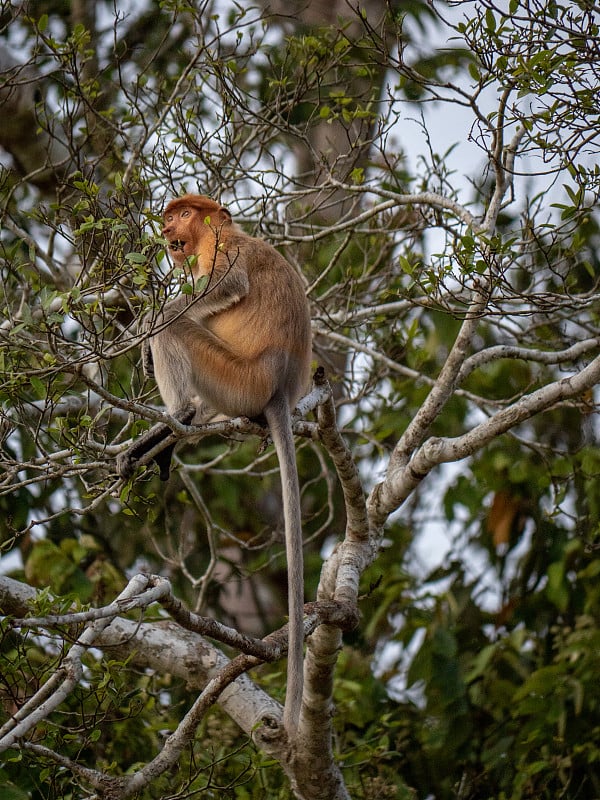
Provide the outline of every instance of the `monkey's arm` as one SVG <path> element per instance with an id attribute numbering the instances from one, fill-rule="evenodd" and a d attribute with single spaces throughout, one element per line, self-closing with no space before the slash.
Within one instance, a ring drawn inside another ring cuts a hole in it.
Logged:
<path id="1" fill-rule="evenodd" d="M 150 343 L 149 339 L 145 339 L 142 343 L 141 348 L 142 363 L 143 373 L 146 379 L 150 379 L 154 378 L 154 365 Z"/>
<path id="2" fill-rule="evenodd" d="M 193 318 L 197 322 L 224 311 L 240 302 L 249 292 L 249 282 L 248 275 L 245 269 L 234 263 L 226 269 L 216 267 L 210 276 L 208 283 L 200 294 L 185 295 L 169 301 L 161 313 L 160 322 L 166 322 L 185 313 Z"/>

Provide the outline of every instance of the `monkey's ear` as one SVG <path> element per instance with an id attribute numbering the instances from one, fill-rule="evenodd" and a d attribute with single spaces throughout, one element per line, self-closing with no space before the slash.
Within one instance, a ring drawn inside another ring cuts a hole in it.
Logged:
<path id="1" fill-rule="evenodd" d="M 231 222 L 232 220 L 232 216 L 228 209 L 222 206 L 219 209 L 222 216 L 222 222 Z"/>

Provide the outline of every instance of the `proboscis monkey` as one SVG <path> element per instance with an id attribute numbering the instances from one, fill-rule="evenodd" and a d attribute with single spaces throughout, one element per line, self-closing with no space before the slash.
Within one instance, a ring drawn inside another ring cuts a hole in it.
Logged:
<path id="1" fill-rule="evenodd" d="M 195 283 L 202 278 L 204 286 L 197 292 L 168 302 L 157 319 L 157 332 L 150 338 L 145 363 L 152 361 L 157 386 L 170 414 L 185 423 L 204 421 L 216 412 L 230 416 L 265 417 L 279 458 L 282 486 L 288 579 L 289 646 L 288 651 L 288 679 L 283 722 L 288 735 L 294 732 L 299 718 L 303 677 L 303 554 L 299 486 L 290 411 L 308 383 L 312 348 L 309 307 L 299 275 L 269 243 L 248 235 L 232 222 L 230 212 L 206 196 L 186 195 L 171 201 L 165 209 L 163 235 L 168 240 L 170 256 L 175 266 L 189 266 Z M 122 477 L 130 476 L 137 460 L 172 431 L 164 424 L 150 431 L 120 457 L 117 467 Z M 168 477 L 172 446 L 155 457 L 164 479 Z"/>

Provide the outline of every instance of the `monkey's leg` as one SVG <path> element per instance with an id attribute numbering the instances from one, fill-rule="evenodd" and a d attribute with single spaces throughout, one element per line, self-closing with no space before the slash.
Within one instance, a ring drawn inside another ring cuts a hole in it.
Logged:
<path id="1" fill-rule="evenodd" d="M 145 378 L 148 379 L 154 378 L 154 366 L 151 348 L 149 341 L 145 340 L 142 344 L 141 348 L 142 362 L 143 373 Z"/>
<path id="2" fill-rule="evenodd" d="M 160 423 L 143 435 L 126 451 L 118 456 L 116 464 L 117 473 L 124 479 L 131 477 L 139 460 L 148 452 L 172 434 L 172 429 L 166 424 Z M 159 468 L 160 478 L 163 482 L 169 479 L 170 465 L 176 442 L 172 442 L 151 458 Z M 189 424 L 195 416 L 196 410 L 194 406 L 190 405 L 184 410 L 172 415 L 183 424 Z"/>

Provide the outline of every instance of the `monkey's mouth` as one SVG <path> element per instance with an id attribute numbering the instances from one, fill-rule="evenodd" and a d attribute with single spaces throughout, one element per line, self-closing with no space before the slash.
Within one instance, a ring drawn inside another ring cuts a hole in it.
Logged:
<path id="1" fill-rule="evenodd" d="M 173 251 L 179 251 L 183 252 L 186 242 L 183 240 L 177 239 L 169 242 L 169 249 Z"/>

